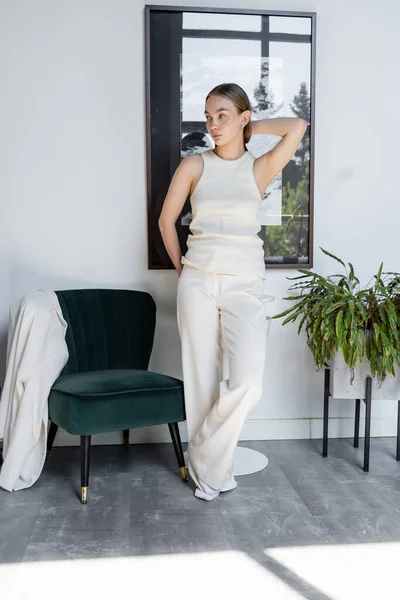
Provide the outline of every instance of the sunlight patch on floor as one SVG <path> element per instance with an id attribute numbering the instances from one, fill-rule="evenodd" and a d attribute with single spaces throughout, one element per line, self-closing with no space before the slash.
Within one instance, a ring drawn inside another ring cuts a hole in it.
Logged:
<path id="1" fill-rule="evenodd" d="M 399 586 L 400 542 L 364 543 L 282 548 L 277 548 L 265 550 L 264 554 L 289 572 L 300 580 L 308 583 L 311 587 L 325 594 L 330 600 L 379 599 L 387 600 L 400 598 Z"/>
<path id="2" fill-rule="evenodd" d="M 70 600 L 76 598 L 99 600 L 117 598 L 135 598 L 139 600 L 204 600 L 208 598 L 225 598 L 231 600 L 255 600 L 268 598 L 272 600 L 301 600 L 304 596 L 279 580 L 279 578 L 242 552 L 228 551 L 224 552 L 122 557 L 118 558 L 84 559 L 57 561 L 33 562 L 0 565 L 0 597 L 15 600 L 24 600 L 31 598 L 41 600 Z"/>

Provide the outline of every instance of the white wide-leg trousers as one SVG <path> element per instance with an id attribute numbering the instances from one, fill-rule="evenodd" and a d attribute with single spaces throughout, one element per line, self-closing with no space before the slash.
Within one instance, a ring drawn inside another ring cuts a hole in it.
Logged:
<path id="1" fill-rule="evenodd" d="M 211 273 L 184 264 L 177 287 L 177 318 L 182 350 L 182 361 L 188 436 L 188 471 L 198 488 L 202 489 L 203 482 L 214 490 L 219 490 L 232 479 L 232 468 L 235 450 L 246 415 L 261 398 L 267 333 L 265 306 L 262 301 L 264 282 L 263 278 Z M 229 377 L 221 382 L 222 346 L 227 354 Z"/>

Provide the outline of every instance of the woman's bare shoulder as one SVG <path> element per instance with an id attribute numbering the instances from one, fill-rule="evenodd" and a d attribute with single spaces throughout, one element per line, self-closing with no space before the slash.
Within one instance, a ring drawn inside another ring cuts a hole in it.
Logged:
<path id="1" fill-rule="evenodd" d="M 203 159 L 200 153 L 195 153 L 185 157 L 182 161 L 183 164 L 185 162 L 188 168 L 198 168 L 198 167 L 203 165 Z"/>
<path id="2" fill-rule="evenodd" d="M 181 162 L 181 166 L 185 171 L 187 173 L 191 175 L 192 179 L 197 179 L 201 174 L 203 170 L 203 159 L 199 153 L 195 153 L 184 158 Z"/>
<path id="3" fill-rule="evenodd" d="M 182 160 L 181 165 L 185 170 L 185 171 L 191 179 L 190 194 L 191 195 L 197 184 L 203 172 L 204 166 L 204 162 L 202 157 L 200 153 L 195 153 L 186 157 Z"/>

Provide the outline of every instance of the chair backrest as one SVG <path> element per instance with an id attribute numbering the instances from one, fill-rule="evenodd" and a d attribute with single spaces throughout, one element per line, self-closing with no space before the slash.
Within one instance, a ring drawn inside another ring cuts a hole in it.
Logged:
<path id="1" fill-rule="evenodd" d="M 153 347 L 156 319 L 156 305 L 151 295 L 147 292 L 115 289 L 79 289 L 55 291 L 64 317 L 68 324 L 66 338 L 69 354 L 69 358 L 61 375 L 107 369 L 147 369 Z"/>

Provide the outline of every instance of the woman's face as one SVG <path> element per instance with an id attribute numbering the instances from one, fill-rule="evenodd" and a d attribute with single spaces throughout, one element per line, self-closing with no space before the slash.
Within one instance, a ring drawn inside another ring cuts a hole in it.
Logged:
<path id="1" fill-rule="evenodd" d="M 216 145 L 224 145 L 231 142 L 238 137 L 243 137 L 243 129 L 249 119 L 248 113 L 251 111 L 239 112 L 236 106 L 230 100 L 218 95 L 211 95 L 207 100 L 205 105 L 206 127 L 208 132 L 214 141 Z"/>

